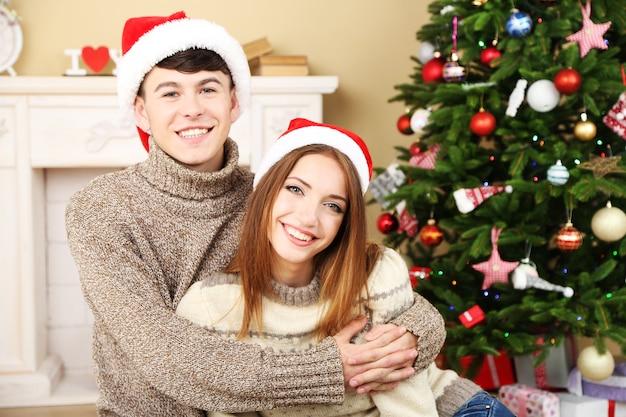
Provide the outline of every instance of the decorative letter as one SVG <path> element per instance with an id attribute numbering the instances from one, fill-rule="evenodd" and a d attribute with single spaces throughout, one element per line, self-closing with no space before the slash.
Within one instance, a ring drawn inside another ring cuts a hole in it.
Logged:
<path id="1" fill-rule="evenodd" d="M 114 70 L 113 68 L 112 74 L 117 76 L 117 67 L 121 58 L 121 54 L 117 49 L 113 49 L 109 48 L 109 55 L 111 59 L 112 59 L 116 66 Z"/>
<path id="2" fill-rule="evenodd" d="M 87 71 L 79 68 L 79 59 L 82 53 L 81 49 L 66 49 L 63 54 L 70 56 L 72 64 L 72 68 L 66 70 L 65 75 L 82 76 L 86 75 Z"/>

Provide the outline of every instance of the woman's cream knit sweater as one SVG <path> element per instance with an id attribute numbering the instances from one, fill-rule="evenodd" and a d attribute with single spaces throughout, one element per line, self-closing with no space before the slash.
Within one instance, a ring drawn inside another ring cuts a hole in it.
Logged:
<path id="1" fill-rule="evenodd" d="M 460 406 L 481 389 L 471 381 L 460 378 L 454 371 L 438 369 L 433 363 L 428 369 L 402 382 L 393 390 L 373 396 L 348 393 L 342 405 L 322 405 L 318 404 L 289 408 L 280 408 L 261 412 L 255 415 L 269 417 L 451 417 Z M 263 329 L 260 333 L 254 322 L 245 341 L 285 352 L 306 350 L 316 344 L 315 333 L 316 325 L 327 305 L 318 302 L 322 284 L 318 276 L 308 286 L 294 288 L 272 281 L 276 298 L 269 296 L 263 298 Z M 225 337 L 235 340 L 243 319 L 243 301 L 239 275 L 219 273 L 194 284 L 178 305 L 177 313 Z M 393 250 L 386 248 L 368 280 L 369 303 L 365 311 L 355 311 L 355 314 L 367 314 L 370 324 L 385 323 L 396 317 L 413 304 L 414 296 L 409 279 L 409 273 L 403 259 Z M 209 417 L 225 417 L 224 413 L 209 413 Z M 356 339 L 357 343 L 364 341 L 364 330 Z"/>

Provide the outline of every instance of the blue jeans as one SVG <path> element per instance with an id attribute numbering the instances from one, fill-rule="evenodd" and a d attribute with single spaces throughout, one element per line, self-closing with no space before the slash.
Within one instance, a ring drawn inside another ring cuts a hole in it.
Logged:
<path id="1" fill-rule="evenodd" d="M 484 391 L 480 391 L 463 404 L 452 417 L 515 417 L 515 415 L 503 404 L 495 397 Z"/>

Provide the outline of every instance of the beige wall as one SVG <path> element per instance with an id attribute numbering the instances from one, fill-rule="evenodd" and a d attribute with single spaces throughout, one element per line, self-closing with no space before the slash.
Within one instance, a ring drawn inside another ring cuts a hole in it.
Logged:
<path id="1" fill-rule="evenodd" d="M 223 25 L 243 43 L 267 36 L 278 54 L 306 54 L 309 58 L 311 73 L 315 75 L 338 75 L 339 90 L 324 100 L 324 120 L 357 131 L 370 145 L 375 166 L 385 167 L 393 161 L 395 154 L 392 146 L 410 143 L 411 138 L 400 134 L 395 122 L 405 109 L 402 103 L 386 103 L 395 93 L 393 85 L 408 81 L 413 65 L 410 56 L 417 54 L 418 43 L 414 34 L 429 18 L 426 1 L 404 0 L 318 0 L 306 2 L 298 0 L 176 0 L 10 0 L 10 6 L 21 16 L 24 35 L 24 48 L 15 68 L 18 75 L 61 75 L 71 64 L 63 49 L 87 46 L 119 48 L 122 26 L 127 17 L 145 15 L 164 15 L 184 9 L 190 17 L 207 18 Z M 375 221 L 380 212 L 377 204 L 370 207 L 370 235 L 379 241 L 381 237 L 376 231 Z"/>
<path id="2" fill-rule="evenodd" d="M 386 167 L 394 160 L 393 145 L 410 144 L 411 138 L 400 134 L 396 127 L 396 120 L 404 110 L 402 103 L 386 103 L 395 93 L 393 85 L 408 81 L 414 65 L 409 57 L 417 54 L 418 43 L 414 33 L 428 21 L 427 1 L 407 0 L 317 0 L 307 3 L 300 0 L 93 0 L 10 0 L 10 6 L 21 16 L 24 35 L 24 48 L 15 69 L 19 75 L 61 75 L 70 65 L 69 58 L 63 55 L 63 49 L 104 46 L 119 48 L 122 25 L 127 17 L 145 15 L 163 15 L 184 9 L 189 16 L 206 18 L 222 24 L 243 43 L 267 35 L 277 54 L 308 54 L 312 75 L 339 75 L 339 90 L 324 99 L 325 121 L 357 131 L 371 147 L 375 167 Z M 379 241 L 382 237 L 376 230 L 375 223 L 380 211 L 376 204 L 370 207 L 370 235 Z M 612 352 L 619 356 L 617 347 L 609 343 Z M 589 341 L 582 340 L 581 348 L 589 345 Z"/>

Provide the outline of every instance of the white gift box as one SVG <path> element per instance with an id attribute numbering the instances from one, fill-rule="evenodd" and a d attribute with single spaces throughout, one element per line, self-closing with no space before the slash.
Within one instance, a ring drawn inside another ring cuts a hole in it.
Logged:
<path id="1" fill-rule="evenodd" d="M 560 404 L 561 416 L 568 417 L 626 417 L 626 403 L 613 401 L 605 399 L 586 396 L 580 396 L 569 393 L 558 393 Z"/>

